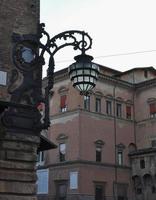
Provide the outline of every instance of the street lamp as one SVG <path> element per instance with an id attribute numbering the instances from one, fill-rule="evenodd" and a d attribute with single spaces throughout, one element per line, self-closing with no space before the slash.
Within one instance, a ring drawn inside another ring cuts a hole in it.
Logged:
<path id="1" fill-rule="evenodd" d="M 67 46 L 73 46 L 75 50 L 80 50 L 81 54 L 75 57 L 76 62 L 69 66 L 69 75 L 74 87 L 80 91 L 80 94 L 86 94 L 95 87 L 99 72 L 99 67 L 94 63 L 92 63 L 93 57 L 85 54 L 86 51 L 91 48 L 92 44 L 92 40 L 86 32 L 74 30 L 70 31 L 66 31 L 59 34 L 51 38 L 44 28 L 46 26 L 40 23 L 37 35 L 20 35 L 14 33 L 12 38 L 14 43 L 13 52 L 13 60 L 15 67 L 13 71 L 10 80 L 11 84 L 8 88 L 8 90 L 11 95 L 11 101 L 17 104 L 25 104 L 33 107 L 37 107 L 41 103 L 45 103 L 45 113 L 43 123 L 39 123 L 39 116 L 36 117 L 35 128 L 41 129 L 46 129 L 50 126 L 49 113 L 49 95 L 54 83 L 54 65 L 55 67 L 54 57 L 55 53 L 61 49 Z M 42 92 L 42 69 L 45 63 L 45 55 L 47 52 L 49 54 L 49 58 L 47 74 L 47 82 L 45 87 L 44 98 Z M 31 125 L 31 129 L 34 124 L 30 123 L 26 124 Z M 17 80 L 17 83 L 15 83 L 15 76 Z M 27 112 L 23 108 L 22 112 Z M 16 113 L 14 109 L 14 116 Z M 37 114 L 34 111 L 35 115 L 32 118 Z M 44 42 L 42 40 L 44 37 Z M 3 120 L 6 122 L 8 120 Z M 15 121 L 11 123 L 15 123 Z M 18 124 L 15 125 L 18 126 Z"/>
<path id="2" fill-rule="evenodd" d="M 95 64 L 91 62 L 93 58 L 93 57 L 82 53 L 82 54 L 75 57 L 76 62 L 69 66 L 69 72 L 70 78 L 73 83 L 73 87 L 77 88 L 80 92 L 80 94 L 84 94 L 86 95 L 95 87 L 96 83 L 98 77 L 99 69 L 98 65 Z"/>

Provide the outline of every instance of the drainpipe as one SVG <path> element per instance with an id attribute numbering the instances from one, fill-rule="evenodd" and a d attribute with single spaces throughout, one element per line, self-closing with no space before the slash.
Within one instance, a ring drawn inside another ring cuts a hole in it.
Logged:
<path id="1" fill-rule="evenodd" d="M 117 158 L 116 143 L 116 135 L 117 131 L 116 126 L 116 114 L 115 110 L 116 106 L 116 102 L 115 98 L 116 98 L 115 92 L 116 88 L 116 82 L 113 89 L 113 113 L 114 117 L 113 115 L 114 119 L 114 145 L 115 149 L 114 147 L 115 161 L 115 183 L 117 183 L 117 178 L 118 180 L 117 175 Z M 113 193 L 114 199 L 115 200 L 116 200 L 116 191 L 115 193 L 116 189 L 114 186 L 114 192 L 113 190 L 114 195 Z"/>
<path id="2" fill-rule="evenodd" d="M 134 142 L 136 146 L 136 123 L 135 110 L 135 93 L 136 91 L 134 87 L 133 92 L 133 117 L 134 131 Z M 135 80 L 134 71 L 133 74 L 133 86 L 135 84 Z"/>

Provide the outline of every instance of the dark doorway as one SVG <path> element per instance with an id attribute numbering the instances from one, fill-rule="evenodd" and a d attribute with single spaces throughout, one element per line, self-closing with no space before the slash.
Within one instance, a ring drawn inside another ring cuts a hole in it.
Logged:
<path id="1" fill-rule="evenodd" d="M 104 194 L 103 190 L 103 186 L 101 185 L 95 185 L 95 200 L 104 200 L 103 196 L 104 198 L 104 195 L 103 192 Z"/>
<path id="2" fill-rule="evenodd" d="M 56 200 L 66 200 L 67 198 L 67 181 L 57 181 L 56 184 Z"/>
<path id="3" fill-rule="evenodd" d="M 122 196 L 118 196 L 118 200 L 124 200 L 126 199 Z"/>

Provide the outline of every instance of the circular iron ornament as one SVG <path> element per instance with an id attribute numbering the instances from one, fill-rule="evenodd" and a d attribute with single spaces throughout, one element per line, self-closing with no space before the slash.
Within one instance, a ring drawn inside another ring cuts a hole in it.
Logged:
<path id="1" fill-rule="evenodd" d="M 29 42 L 31 41 L 22 41 L 24 42 L 17 43 L 14 47 L 13 59 L 15 66 L 19 69 L 24 72 L 32 71 L 33 70 L 37 67 L 37 63 L 38 59 L 36 58 L 38 58 L 37 49 L 34 45 Z"/>
<path id="2" fill-rule="evenodd" d="M 92 90 L 95 86 L 98 78 L 99 72 L 99 66 L 94 63 L 91 62 L 93 58 L 94 57 L 84 54 L 80 54 L 82 55 L 79 55 L 74 58 L 76 61 L 76 62 L 69 66 L 69 75 L 71 80 L 73 84 L 73 87 L 77 88 L 80 92 L 81 95 L 85 95 Z"/>

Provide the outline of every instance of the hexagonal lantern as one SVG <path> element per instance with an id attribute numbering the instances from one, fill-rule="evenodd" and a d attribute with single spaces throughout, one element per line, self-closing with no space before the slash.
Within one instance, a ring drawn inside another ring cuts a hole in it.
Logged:
<path id="1" fill-rule="evenodd" d="M 96 82 L 98 78 L 99 70 L 99 66 L 94 63 L 90 62 L 93 60 L 93 57 L 85 54 L 80 54 L 82 55 L 79 55 L 74 58 L 76 61 L 76 62 L 70 65 L 69 68 L 69 75 L 71 80 L 73 84 L 73 87 L 77 88 L 80 92 L 81 96 L 83 94 L 86 94 L 94 88 L 96 84 Z"/>

